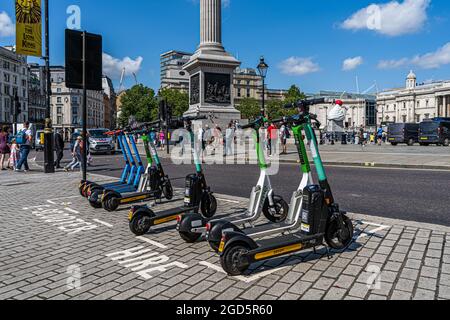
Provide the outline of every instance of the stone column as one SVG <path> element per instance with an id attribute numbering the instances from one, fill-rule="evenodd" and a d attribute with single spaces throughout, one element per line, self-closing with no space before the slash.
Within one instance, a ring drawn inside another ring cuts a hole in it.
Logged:
<path id="1" fill-rule="evenodd" d="M 222 26 L 221 11 L 222 9 L 221 4 L 221 0 L 200 0 L 200 48 L 214 48 L 218 49 L 223 50 L 222 41 Z"/>

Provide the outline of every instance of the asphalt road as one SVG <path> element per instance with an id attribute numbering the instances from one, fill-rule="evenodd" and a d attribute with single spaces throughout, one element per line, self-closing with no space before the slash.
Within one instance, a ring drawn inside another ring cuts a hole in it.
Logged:
<path id="1" fill-rule="evenodd" d="M 336 200 L 343 210 L 356 213 L 397 219 L 450 226 L 450 171 L 436 171 L 364 168 L 350 167 L 327 167 L 327 174 Z M 224 194 L 243 197 L 248 197 L 252 188 L 256 183 L 259 175 L 259 168 L 254 165 L 215 165 L 204 167 L 206 177 L 214 192 Z M 281 164 L 279 173 L 271 178 L 272 183 L 276 193 L 282 196 L 289 202 L 293 191 L 299 186 L 301 175 L 298 165 L 292 164 Z M 94 165 L 89 168 L 91 172 L 117 177 L 121 174 L 123 162 L 121 155 L 113 156 L 95 156 Z M 172 178 L 173 185 L 177 187 L 183 187 L 183 177 L 195 171 L 193 166 L 187 165 L 174 165 L 168 160 L 162 160 L 167 174 Z M 43 156 L 39 154 L 38 159 Z"/>

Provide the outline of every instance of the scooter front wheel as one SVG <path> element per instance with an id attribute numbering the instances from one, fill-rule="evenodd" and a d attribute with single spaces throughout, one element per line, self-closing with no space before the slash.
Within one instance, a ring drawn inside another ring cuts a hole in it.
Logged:
<path id="1" fill-rule="evenodd" d="M 248 247 L 242 244 L 236 244 L 226 249 L 225 253 L 221 257 L 221 263 L 222 267 L 227 274 L 231 276 L 237 276 L 241 275 L 248 270 L 249 264 L 244 260 L 243 256 L 247 254 L 250 250 Z"/>
<path id="2" fill-rule="evenodd" d="M 287 202 L 282 198 L 278 196 L 274 196 L 274 206 L 272 207 L 270 206 L 269 199 L 266 199 L 263 209 L 263 213 L 264 215 L 270 222 L 275 223 L 280 223 L 285 221 L 288 215 L 289 211 L 289 206 Z"/>
<path id="3" fill-rule="evenodd" d="M 88 199 L 90 206 L 96 209 L 98 209 L 102 208 L 102 203 L 100 200 L 101 194 L 102 192 L 96 190 L 92 190 L 94 191 L 91 191 L 91 194 Z"/>
<path id="4" fill-rule="evenodd" d="M 343 215 L 342 218 L 344 225 L 340 225 L 339 219 L 335 217 L 331 218 L 327 226 L 325 236 L 325 240 L 329 247 L 336 250 L 344 250 L 352 243 L 354 234 L 354 228 L 351 220 L 347 216 Z"/>
<path id="5" fill-rule="evenodd" d="M 102 200 L 102 204 L 104 209 L 109 212 L 113 212 L 117 210 L 120 204 L 120 200 L 116 195 L 112 194 L 108 194 L 104 196 Z"/>
<path id="6" fill-rule="evenodd" d="M 162 191 L 164 195 L 164 196 L 168 201 L 172 200 L 174 195 L 173 188 L 170 181 L 165 181 L 162 187 Z"/>
<path id="7" fill-rule="evenodd" d="M 129 224 L 129 225 L 131 232 L 137 236 L 142 236 L 146 234 L 150 231 L 151 227 L 151 217 L 149 214 L 141 213 L 137 213 L 132 219 Z"/>
<path id="8" fill-rule="evenodd" d="M 202 215 L 206 218 L 213 218 L 217 211 L 217 200 L 213 194 L 211 193 L 204 193 L 202 197 L 201 204 L 201 209 Z"/>
<path id="9" fill-rule="evenodd" d="M 188 232 L 179 232 L 181 238 L 187 243 L 194 243 L 198 241 L 201 238 L 201 234 L 194 233 Z"/>

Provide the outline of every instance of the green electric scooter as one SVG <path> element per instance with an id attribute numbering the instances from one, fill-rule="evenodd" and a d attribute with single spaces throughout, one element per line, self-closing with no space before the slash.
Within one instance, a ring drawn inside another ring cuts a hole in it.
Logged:
<path id="1" fill-rule="evenodd" d="M 324 102 L 320 100 L 303 100 L 285 107 L 289 108 L 298 107 L 298 115 L 285 119 L 287 123 L 303 126 L 311 151 L 319 180 L 319 185 L 308 185 L 303 191 L 302 212 L 297 232 L 293 232 L 285 235 L 281 234 L 277 237 L 260 240 L 256 240 L 241 232 L 232 231 L 223 233 L 219 249 L 221 265 L 228 274 L 234 276 L 241 275 L 248 270 L 253 263 L 291 254 L 311 248 L 315 248 L 325 243 L 333 249 L 342 250 L 346 248 L 351 244 L 354 233 L 353 225 L 351 221 L 335 202 L 318 149 L 317 139 L 311 121 L 317 121 L 317 116 L 309 112 L 309 106 Z M 305 154 L 304 144 L 300 153 Z"/>

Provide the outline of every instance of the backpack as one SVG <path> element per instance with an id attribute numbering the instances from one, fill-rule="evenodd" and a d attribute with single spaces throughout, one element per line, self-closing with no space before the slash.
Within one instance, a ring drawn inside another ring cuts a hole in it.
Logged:
<path id="1" fill-rule="evenodd" d="M 291 135 L 289 129 L 286 127 L 284 130 L 284 135 L 286 139 L 290 139 L 291 137 Z"/>
<path id="2" fill-rule="evenodd" d="M 27 143 L 27 136 L 26 132 L 22 130 L 23 131 L 21 131 L 16 135 L 15 140 L 16 138 L 16 143 L 19 145 L 23 145 Z"/>

